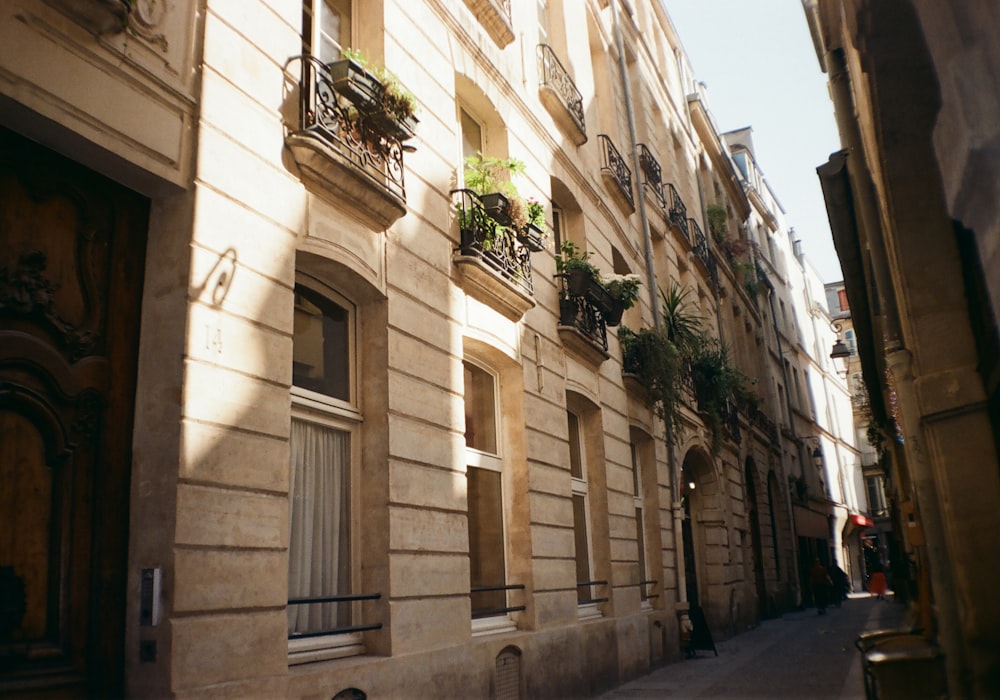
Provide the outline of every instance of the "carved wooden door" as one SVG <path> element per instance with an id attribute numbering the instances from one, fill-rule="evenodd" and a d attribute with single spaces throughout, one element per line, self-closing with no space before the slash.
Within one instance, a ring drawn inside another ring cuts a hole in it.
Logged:
<path id="1" fill-rule="evenodd" d="M 0 128 L 0 695 L 63 697 L 120 695 L 122 688 L 125 575 L 132 418 L 148 202 L 139 195 L 10 132 Z"/>

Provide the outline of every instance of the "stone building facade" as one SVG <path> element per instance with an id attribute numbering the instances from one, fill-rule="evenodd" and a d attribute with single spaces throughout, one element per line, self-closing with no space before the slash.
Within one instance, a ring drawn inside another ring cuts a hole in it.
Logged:
<path id="1" fill-rule="evenodd" d="M 4 452 L 3 531 L 18 533 L 0 549 L 5 600 L 0 691 L 28 696 L 51 687 L 94 696 L 307 697 L 359 690 L 371 697 L 537 697 L 590 695 L 681 657 L 695 605 L 717 639 L 798 604 L 797 551 L 789 483 L 812 429 L 807 411 L 785 416 L 775 371 L 784 357 L 772 328 L 774 283 L 761 283 L 745 223 L 773 205 L 753 199 L 693 82 L 681 46 L 660 3 L 584 2 L 269 0 L 11 0 L 0 11 L 0 156 L 2 184 L 0 403 Z M 633 329 L 656 326 L 662 314 L 660 290 L 677 283 L 709 336 L 726 342 L 735 365 L 761 388 L 754 400 L 703 410 L 692 390 L 683 396 L 678 430 L 669 441 L 645 390 L 627 379 L 611 313 L 556 274 L 557 245 L 576 243 L 605 274 L 637 274 L 645 284 L 621 323 Z M 464 159 L 473 154 L 525 163 L 513 180 L 521 196 L 543 203 L 547 244 L 541 246 L 471 189 Z M 398 82 L 416 97 L 418 123 L 386 111 L 386 89 Z"/>
<path id="2" fill-rule="evenodd" d="M 819 0 L 804 3 L 821 66 L 827 74 L 844 149 L 818 168 L 842 269 L 864 378 L 894 488 L 898 490 L 901 528 L 920 593 L 919 624 L 926 638 L 944 654 L 948 697 L 991 697 L 1000 694 L 1000 602 L 997 597 L 997 514 L 1000 510 L 997 314 L 1000 284 L 995 273 L 997 258 L 998 107 L 997 90 L 1000 60 L 996 31 L 1000 17 L 995 3 L 972 1 L 943 4 L 918 0 L 880 2 Z"/>

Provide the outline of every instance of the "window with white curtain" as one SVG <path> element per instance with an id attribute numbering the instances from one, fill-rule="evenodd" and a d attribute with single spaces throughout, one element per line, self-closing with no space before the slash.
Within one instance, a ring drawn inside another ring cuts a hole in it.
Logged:
<path id="1" fill-rule="evenodd" d="M 292 415 L 290 434 L 290 466 L 289 511 L 290 515 L 288 632 L 291 662 L 306 662 L 360 652 L 360 635 L 350 633 L 355 603 L 330 599 L 352 594 L 352 504 L 360 414 L 356 393 L 354 346 L 355 311 L 353 305 L 330 290 L 319 291 L 306 285 L 296 285 L 294 309 Z"/>

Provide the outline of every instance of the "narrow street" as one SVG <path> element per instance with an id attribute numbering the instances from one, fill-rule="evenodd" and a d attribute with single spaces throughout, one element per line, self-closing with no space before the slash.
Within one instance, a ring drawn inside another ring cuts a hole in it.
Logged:
<path id="1" fill-rule="evenodd" d="M 895 627 L 901 624 L 906 609 L 890 600 L 880 601 L 861 595 L 847 600 L 841 608 L 830 608 L 826 615 L 818 615 L 813 608 L 786 614 L 777 619 L 765 621 L 757 628 L 717 644 L 719 656 L 701 650 L 696 658 L 669 665 L 601 696 L 606 700 L 669 698 L 807 698 L 811 700 L 843 700 L 864 697 L 859 653 L 852 643 L 861 631 Z"/>

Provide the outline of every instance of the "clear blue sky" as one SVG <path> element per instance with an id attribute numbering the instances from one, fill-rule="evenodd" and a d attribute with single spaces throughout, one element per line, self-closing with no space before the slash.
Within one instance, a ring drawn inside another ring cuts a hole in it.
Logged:
<path id="1" fill-rule="evenodd" d="M 831 237 L 823 197 L 815 169 L 840 148 L 832 104 L 828 95 L 825 74 L 820 70 L 800 0 L 662 0 L 691 62 L 696 79 L 708 84 L 708 103 L 719 128 L 724 132 L 751 125 L 758 164 L 785 211 L 786 223 L 795 229 L 795 237 L 802 240 L 806 255 L 825 283 L 843 278 Z"/>

